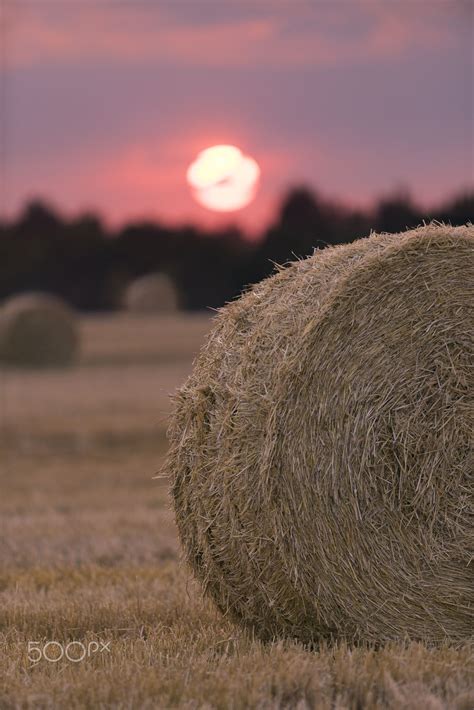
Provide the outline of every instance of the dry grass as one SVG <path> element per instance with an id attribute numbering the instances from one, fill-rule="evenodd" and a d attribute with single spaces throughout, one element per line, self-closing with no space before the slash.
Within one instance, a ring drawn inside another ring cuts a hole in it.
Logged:
<path id="1" fill-rule="evenodd" d="M 179 374 L 166 367 L 111 367 L 112 376 L 106 377 L 106 345 L 103 341 L 103 369 L 86 366 L 73 370 L 52 387 L 51 373 L 7 374 L 18 379 L 10 390 L 7 411 L 1 410 L 13 429 L 34 441 L 34 448 L 19 448 L 17 439 L 3 439 L 0 450 L 0 707 L 5 708 L 270 708 L 369 708 L 447 709 L 470 710 L 474 705 L 474 660 L 469 646 L 429 649 L 421 644 L 393 644 L 378 650 L 337 645 L 310 650 L 290 642 L 265 645 L 235 627 L 206 601 L 178 563 L 178 543 L 164 481 L 153 479 L 166 450 L 162 436 L 139 438 L 140 430 L 150 431 L 150 419 L 158 419 L 144 388 L 173 390 Z M 101 410 L 102 399 L 112 401 L 126 370 L 130 378 L 118 406 L 132 411 L 122 425 L 133 433 L 123 444 L 113 416 L 105 429 L 117 438 L 91 438 L 85 446 L 60 446 L 50 432 L 68 432 L 67 426 L 80 426 L 73 416 L 75 405 L 81 406 L 84 419 L 106 424 L 106 411 Z M 41 660 L 35 667 L 28 661 L 27 642 L 94 640 L 110 641 L 110 653 L 97 654 L 77 665 L 64 659 L 56 664 Z M 100 413 L 95 421 L 93 397 L 80 396 L 81 387 L 87 388 L 87 373 L 103 373 L 89 385 Z M 29 391 L 34 416 L 25 419 L 26 396 L 22 388 Z M 51 429 L 45 432 L 40 425 L 41 413 L 50 420 Z M 156 398 L 157 409 L 166 409 L 164 395 Z M 60 425 L 61 391 L 66 421 Z M 116 356 L 112 346 L 109 360 Z"/>
<path id="2" fill-rule="evenodd" d="M 82 363 L 87 366 L 104 364 L 108 365 L 145 364 L 161 364 L 184 361 L 188 365 L 190 360 L 197 355 L 204 338 L 211 325 L 211 312 L 206 313 L 171 315 L 142 315 L 138 318 L 127 314 L 89 316 L 81 319 L 81 334 L 83 342 L 82 355 Z"/>
<path id="3" fill-rule="evenodd" d="M 165 437 L 166 416 L 169 410 L 169 396 L 189 370 L 189 361 L 161 365 L 104 365 L 93 367 L 80 366 L 68 372 L 52 371 L 39 376 L 32 372 L 0 371 L 0 439 L 12 443 L 23 449 L 66 448 L 72 451 L 99 445 L 123 446 L 154 439 L 158 436 Z"/>
<path id="4" fill-rule="evenodd" d="M 175 318 L 150 316 L 137 318 L 120 315 L 110 316 L 90 316 L 81 319 L 81 358 L 77 366 L 70 370 L 50 370 L 39 374 L 32 370 L 0 368 L 0 439 L 27 450 L 55 447 L 73 451 L 96 445 L 122 446 L 155 439 L 158 433 L 164 439 L 170 394 L 184 379 L 210 325 L 210 316 L 199 314 Z"/>

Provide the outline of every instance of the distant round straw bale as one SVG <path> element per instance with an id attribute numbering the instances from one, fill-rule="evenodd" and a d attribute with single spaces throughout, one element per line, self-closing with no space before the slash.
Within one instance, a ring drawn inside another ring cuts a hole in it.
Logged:
<path id="1" fill-rule="evenodd" d="M 170 312 L 176 311 L 178 307 L 178 297 L 176 288 L 172 280 L 167 274 L 161 273 L 155 273 L 144 276 L 133 281 L 127 288 L 125 293 L 124 304 L 127 310 L 137 313 Z"/>
<path id="2" fill-rule="evenodd" d="M 79 339 L 76 319 L 71 309 L 59 299 L 51 295 L 39 293 L 27 293 L 8 299 L 0 309 L 0 360 L 13 365 L 39 367 L 70 365 L 78 351 Z"/>
<path id="3" fill-rule="evenodd" d="M 472 369 L 474 282 L 474 228 L 433 224 L 397 235 L 375 235 L 348 245 L 327 249 L 283 269 L 223 309 L 189 379 L 177 395 L 170 430 L 171 448 L 167 464 L 179 532 L 188 562 L 205 589 L 223 612 L 264 639 L 281 636 L 295 637 L 305 642 L 323 638 L 377 642 L 406 637 L 436 642 L 446 638 L 461 640 L 472 634 L 474 598 L 473 542 Z"/>

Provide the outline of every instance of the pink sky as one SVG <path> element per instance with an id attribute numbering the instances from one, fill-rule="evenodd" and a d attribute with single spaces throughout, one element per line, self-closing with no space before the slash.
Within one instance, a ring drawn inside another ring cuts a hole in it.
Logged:
<path id="1" fill-rule="evenodd" d="M 9 213 L 17 212 L 29 197 L 43 197 L 67 213 L 87 209 L 98 210 L 111 225 L 146 216 L 173 223 L 194 222 L 212 227 L 235 222 L 253 233 L 270 221 L 279 200 L 290 185 L 305 183 L 325 195 L 363 205 L 403 185 L 422 202 L 438 201 L 472 185 L 472 71 L 470 67 L 472 5 L 463 1 L 402 2 L 355 0 L 335 3 L 275 0 L 247 2 L 156 3 L 82 2 L 63 0 L 55 2 L 7 0 L 6 27 L 7 46 L 5 194 Z M 196 205 L 185 182 L 186 169 L 199 150 L 217 143 L 233 143 L 260 162 L 262 182 L 253 205 L 224 217 Z"/>

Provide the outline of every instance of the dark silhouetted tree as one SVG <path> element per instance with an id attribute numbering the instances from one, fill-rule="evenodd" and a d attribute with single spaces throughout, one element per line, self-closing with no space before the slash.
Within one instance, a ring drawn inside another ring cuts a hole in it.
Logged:
<path id="1" fill-rule="evenodd" d="M 415 205 L 407 191 L 399 191 L 393 195 L 381 200 L 376 208 L 372 227 L 378 232 L 385 232 L 394 233 L 404 231 L 409 228 L 413 228 L 419 225 L 422 221 L 423 215 L 419 208 Z"/>
<path id="2" fill-rule="evenodd" d="M 121 293 L 130 280 L 150 272 L 163 271 L 173 276 L 180 291 L 180 301 L 189 309 L 221 306 L 239 294 L 244 287 L 259 280 L 273 271 L 275 262 L 280 264 L 310 255 L 314 249 L 347 242 L 368 235 L 371 230 L 398 232 L 432 219 L 458 225 L 474 220 L 474 193 L 466 192 L 443 204 L 423 210 L 414 203 L 408 193 L 399 192 L 380 201 L 373 210 L 350 210 L 343 205 L 325 200 L 302 186 L 290 191 L 284 199 L 274 224 L 254 243 L 245 240 L 239 230 L 232 229 L 210 234 L 193 227 L 170 228 L 151 222 L 131 223 L 116 234 L 109 234 L 96 216 L 85 214 L 69 221 L 49 206 L 39 201 L 31 202 L 15 221 L 3 221 L 0 226 L 0 299 L 22 291 L 39 290 L 55 293 L 81 309 L 106 309 L 119 307 Z"/>

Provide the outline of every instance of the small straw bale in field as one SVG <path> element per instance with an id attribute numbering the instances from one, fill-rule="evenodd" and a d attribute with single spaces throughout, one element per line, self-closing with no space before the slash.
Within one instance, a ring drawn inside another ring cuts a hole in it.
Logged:
<path id="1" fill-rule="evenodd" d="M 178 296 L 177 291 L 172 279 L 167 274 L 161 273 L 154 273 L 139 278 L 132 282 L 126 289 L 124 299 L 124 305 L 127 310 L 134 313 L 160 313 L 173 312 L 178 309 Z"/>
<path id="2" fill-rule="evenodd" d="M 277 272 L 222 310 L 187 382 L 177 394 L 170 429 L 171 448 L 167 464 L 180 536 L 189 564 L 207 592 L 223 612 L 264 639 L 286 635 L 307 642 L 323 638 L 376 642 L 409 637 L 434 642 L 466 639 L 473 631 L 474 584 L 473 549 L 472 367 L 474 286 L 474 226 L 454 228 L 434 223 L 399 235 L 374 235 L 351 244 L 320 251 Z"/>
<path id="3" fill-rule="evenodd" d="M 41 293 L 25 293 L 7 300 L 0 309 L 0 361 L 19 366 L 43 367 L 64 366 L 71 364 L 78 352 L 79 340 L 77 323 L 73 311 L 57 297 Z"/>

